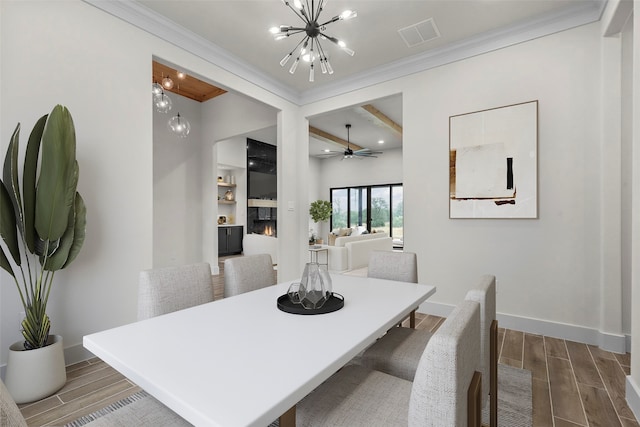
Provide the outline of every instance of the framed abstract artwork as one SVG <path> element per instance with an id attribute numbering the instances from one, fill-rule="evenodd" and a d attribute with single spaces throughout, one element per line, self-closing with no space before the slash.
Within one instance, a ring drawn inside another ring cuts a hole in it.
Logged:
<path id="1" fill-rule="evenodd" d="M 449 212 L 450 218 L 537 218 L 537 151 L 538 129 L 537 123 L 538 101 L 533 101 L 454 116 L 449 118 L 450 141 L 450 207 Z"/>

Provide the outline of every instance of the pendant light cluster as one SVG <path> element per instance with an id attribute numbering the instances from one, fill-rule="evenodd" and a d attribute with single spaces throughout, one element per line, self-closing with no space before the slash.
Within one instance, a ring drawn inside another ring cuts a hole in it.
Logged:
<path id="1" fill-rule="evenodd" d="M 348 48 L 343 41 L 324 33 L 326 26 L 339 20 L 348 20 L 356 17 L 357 13 L 352 10 L 347 10 L 323 23 L 318 22 L 326 0 L 310 0 L 294 0 L 290 2 L 286 0 L 281 1 L 292 10 L 303 22 L 303 26 L 298 27 L 287 25 L 281 25 L 277 27 L 273 27 L 269 30 L 277 41 L 299 33 L 304 33 L 303 37 L 293 50 L 286 55 L 279 63 L 283 67 L 297 52 L 297 57 L 289 69 L 289 73 L 294 74 L 301 59 L 310 63 L 309 81 L 313 83 L 315 78 L 314 63 L 318 60 L 323 74 L 333 74 L 333 69 L 321 44 L 320 40 L 328 40 L 339 47 L 350 56 L 354 56 L 354 51 Z"/>
<path id="2" fill-rule="evenodd" d="M 174 87 L 174 81 L 168 76 L 162 78 L 162 85 L 155 81 L 152 85 L 152 92 L 154 105 L 157 111 L 161 113 L 168 113 L 172 108 L 172 103 L 171 99 L 164 91 L 165 88 L 170 89 Z M 170 130 L 182 138 L 186 138 L 190 131 L 190 123 L 178 113 L 168 121 L 167 125 Z"/>

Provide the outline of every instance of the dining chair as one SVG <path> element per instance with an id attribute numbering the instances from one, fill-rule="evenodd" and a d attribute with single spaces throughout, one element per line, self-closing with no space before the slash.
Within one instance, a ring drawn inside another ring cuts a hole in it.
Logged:
<path id="1" fill-rule="evenodd" d="M 197 263 L 187 265 L 166 267 L 146 270 L 140 272 L 138 292 L 138 321 L 164 314 L 210 302 L 214 300 L 214 293 L 211 274 L 211 269 L 209 263 Z"/>
<path id="2" fill-rule="evenodd" d="M 27 427 L 27 423 L 14 400 L 9 393 L 4 384 L 0 379 L 0 426 L 17 427 Z"/>
<path id="3" fill-rule="evenodd" d="M 271 255 L 267 254 L 258 254 L 253 255 L 224 259 L 224 298 L 251 291 L 276 284 L 276 273 L 273 267 Z"/>
<path id="4" fill-rule="evenodd" d="M 434 334 L 426 330 L 398 327 L 392 329 L 363 353 L 357 362 L 364 366 L 390 374 L 410 381 L 414 379 L 421 354 Z M 497 334 L 495 276 L 491 275 L 483 275 L 478 285 L 467 292 L 465 299 L 478 302 L 480 306 L 481 373 L 484 380 L 482 384 L 482 406 L 486 405 L 487 399 L 490 399 L 490 427 L 497 427 Z"/>
<path id="5" fill-rule="evenodd" d="M 479 331 L 480 311 L 478 302 L 466 300 L 458 305 L 435 333 L 423 351 L 413 382 L 355 364 L 347 365 L 322 384 L 296 405 L 296 426 L 301 427 L 311 426 L 388 427 L 400 426 L 419 427 L 479 427 L 481 415 L 480 400 L 481 374 L 478 370 L 480 362 L 480 335 Z"/>
<path id="6" fill-rule="evenodd" d="M 415 253 L 407 252 L 383 251 L 376 250 L 371 252 L 367 272 L 368 277 L 414 283 L 418 283 L 417 261 L 417 257 Z M 415 309 L 409 315 L 411 329 L 415 327 Z"/>

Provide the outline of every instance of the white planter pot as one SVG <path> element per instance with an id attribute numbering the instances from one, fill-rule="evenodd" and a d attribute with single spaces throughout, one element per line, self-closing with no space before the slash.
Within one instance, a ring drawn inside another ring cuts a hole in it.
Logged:
<path id="1" fill-rule="evenodd" d="M 31 402 L 50 396 L 63 387 L 66 381 L 66 373 L 63 349 L 63 341 L 61 335 L 50 335 L 48 341 L 48 345 L 39 349 L 29 350 L 24 350 L 23 342 L 17 342 L 10 346 L 6 372 L 5 385 L 15 401 L 19 404 Z"/>

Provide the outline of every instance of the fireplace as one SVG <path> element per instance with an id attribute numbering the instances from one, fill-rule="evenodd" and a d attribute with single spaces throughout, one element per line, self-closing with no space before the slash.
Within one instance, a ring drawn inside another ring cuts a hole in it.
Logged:
<path id="1" fill-rule="evenodd" d="M 248 225 L 247 234 L 259 234 L 277 237 L 277 220 L 276 216 L 277 208 L 272 208 L 261 207 L 259 208 L 249 208 L 247 222 Z"/>

